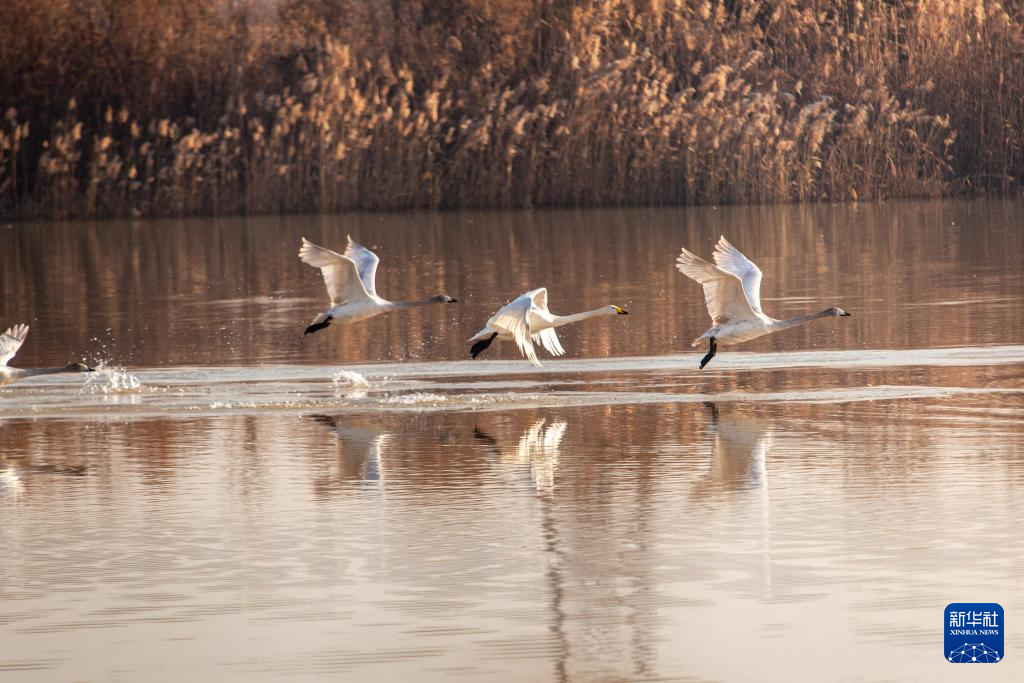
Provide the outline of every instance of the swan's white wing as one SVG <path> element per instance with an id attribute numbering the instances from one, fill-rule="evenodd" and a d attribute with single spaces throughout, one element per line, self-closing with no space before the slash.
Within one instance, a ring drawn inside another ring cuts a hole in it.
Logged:
<path id="1" fill-rule="evenodd" d="M 533 335 L 533 342 L 541 344 L 552 356 L 560 356 L 566 353 L 561 345 L 554 328 L 547 328 Z"/>
<path id="2" fill-rule="evenodd" d="M 703 285 L 706 305 L 714 324 L 719 325 L 742 320 L 756 319 L 757 317 L 749 302 L 738 277 L 700 258 L 683 248 L 677 260 L 677 269 L 687 276 Z"/>
<path id="3" fill-rule="evenodd" d="M 546 288 L 540 288 L 528 291 L 523 295 L 531 298 L 535 306 L 544 312 L 549 314 L 548 303 L 548 293 Z"/>
<path id="4" fill-rule="evenodd" d="M 8 328 L 0 337 L 0 366 L 6 366 L 9 361 L 13 358 L 23 343 L 27 335 L 29 329 L 28 325 L 20 324 Z"/>
<path id="5" fill-rule="evenodd" d="M 359 277 L 356 264 L 353 260 L 336 252 L 314 244 L 302 237 L 302 245 L 299 251 L 299 256 L 302 261 L 321 270 L 332 306 L 347 302 L 357 301 L 369 298 L 367 291 Z"/>
<path id="6" fill-rule="evenodd" d="M 351 236 L 348 236 L 348 244 L 344 255 L 354 261 L 357 267 L 358 274 L 367 292 L 372 295 L 376 295 L 375 284 L 375 278 L 377 267 L 379 263 L 379 257 L 373 252 L 352 240 Z"/>
<path id="7" fill-rule="evenodd" d="M 523 355 L 535 365 L 540 366 L 533 344 L 529 321 L 529 315 L 534 303 L 530 293 L 526 293 L 501 308 L 488 322 L 488 326 L 501 332 L 505 332 L 513 337 Z"/>
<path id="8" fill-rule="evenodd" d="M 550 353 L 555 356 L 560 356 L 566 354 L 560 343 L 554 328 L 547 328 L 531 336 L 535 343 L 539 343 Z M 523 296 L 531 299 L 536 310 L 540 311 L 548 315 L 540 316 L 545 318 L 550 317 L 550 312 L 548 306 L 548 293 L 545 287 L 526 292 Z"/>
<path id="9" fill-rule="evenodd" d="M 756 312 L 761 313 L 760 294 L 760 288 L 762 277 L 762 273 L 758 267 L 722 236 L 716 246 L 713 257 L 718 267 L 737 276 L 741 281 L 745 293 L 752 309 Z"/>

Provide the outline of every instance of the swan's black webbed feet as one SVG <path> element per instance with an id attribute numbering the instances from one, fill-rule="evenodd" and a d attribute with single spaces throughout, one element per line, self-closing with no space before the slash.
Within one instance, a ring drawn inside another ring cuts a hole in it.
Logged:
<path id="1" fill-rule="evenodd" d="M 308 326 L 304 331 L 304 335 L 312 334 L 316 332 L 329 326 L 332 319 L 329 315 L 321 322 L 314 323 Z"/>
<path id="2" fill-rule="evenodd" d="M 709 340 L 709 349 L 708 353 L 704 356 L 700 363 L 699 369 L 703 369 L 710 361 L 716 354 L 717 350 L 717 346 L 715 338 L 711 337 Z"/>
<path id="3" fill-rule="evenodd" d="M 486 339 L 480 340 L 473 344 L 470 350 L 470 355 L 472 359 L 474 359 L 491 345 L 493 341 L 498 335 L 496 332 Z"/>

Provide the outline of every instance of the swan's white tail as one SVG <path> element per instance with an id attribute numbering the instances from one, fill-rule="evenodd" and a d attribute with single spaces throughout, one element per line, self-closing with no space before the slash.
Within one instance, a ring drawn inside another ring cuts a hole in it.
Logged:
<path id="1" fill-rule="evenodd" d="M 485 327 L 480 331 L 470 338 L 468 341 L 477 341 L 481 340 L 488 339 L 495 334 L 495 331 L 489 327 Z"/>

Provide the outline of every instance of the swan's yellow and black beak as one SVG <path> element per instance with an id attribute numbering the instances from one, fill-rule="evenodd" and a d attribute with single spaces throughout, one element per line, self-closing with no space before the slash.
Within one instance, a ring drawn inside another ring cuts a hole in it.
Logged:
<path id="1" fill-rule="evenodd" d="M 617 306 L 613 306 L 614 310 L 615 310 L 616 314 L 623 315 L 627 315 L 630 313 L 629 312 Z"/>
<path id="2" fill-rule="evenodd" d="M 68 364 L 64 369 L 70 372 L 94 372 L 95 369 L 84 364 L 76 362 Z"/>

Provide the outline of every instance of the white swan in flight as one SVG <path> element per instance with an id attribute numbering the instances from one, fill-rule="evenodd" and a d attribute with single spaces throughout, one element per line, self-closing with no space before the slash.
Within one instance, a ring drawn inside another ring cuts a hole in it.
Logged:
<path id="1" fill-rule="evenodd" d="M 469 354 L 474 359 L 496 339 L 515 341 L 523 355 L 536 366 L 540 366 L 534 346 L 537 341 L 552 355 L 559 356 L 565 353 L 555 332 L 555 328 L 590 318 L 608 315 L 624 315 L 629 313 L 618 306 L 610 305 L 589 311 L 566 316 L 553 315 L 548 309 L 548 294 L 546 288 L 539 288 L 525 293 L 499 309 L 487 322 L 486 326 L 469 340 L 474 342 Z"/>
<path id="2" fill-rule="evenodd" d="M 698 346 L 704 338 L 709 340 L 709 350 L 700 363 L 701 370 L 716 355 L 718 343 L 730 345 L 750 340 L 766 334 L 793 327 L 817 318 L 851 315 L 840 308 L 832 307 L 817 313 L 779 321 L 763 313 L 760 302 L 760 287 L 762 276 L 760 269 L 722 236 L 716 246 L 713 257 L 715 261 L 714 265 L 700 258 L 683 248 L 677 260 L 677 269 L 703 286 L 706 305 L 714 325 L 693 341 L 692 346 Z"/>
<path id="3" fill-rule="evenodd" d="M 14 357 L 24 342 L 29 330 L 29 326 L 24 324 L 18 324 L 7 329 L 0 337 L 0 386 L 31 377 L 51 374 L 64 373 L 90 372 L 94 370 L 80 363 L 72 363 L 64 367 L 24 369 L 8 367 L 7 363 Z"/>
<path id="4" fill-rule="evenodd" d="M 333 321 L 344 323 L 357 322 L 389 311 L 437 303 L 453 303 L 458 300 L 446 295 L 439 295 L 423 300 L 408 302 L 390 302 L 377 295 L 375 288 L 375 277 L 379 258 L 371 251 L 355 242 L 349 236 L 346 250 L 344 255 L 312 243 L 303 237 L 298 255 L 302 261 L 321 270 L 330 300 L 330 307 L 316 317 L 306 329 L 304 334 L 311 334 L 326 327 Z"/>

